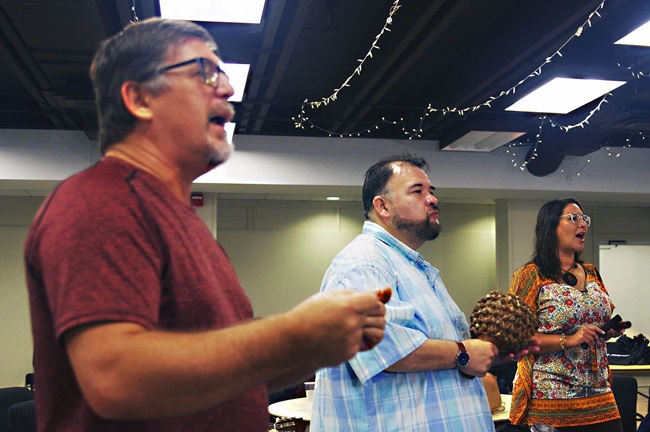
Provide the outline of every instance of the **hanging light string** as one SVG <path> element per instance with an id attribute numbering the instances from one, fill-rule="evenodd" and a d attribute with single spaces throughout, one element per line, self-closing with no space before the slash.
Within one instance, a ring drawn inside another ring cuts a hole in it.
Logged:
<path id="1" fill-rule="evenodd" d="M 572 129 L 579 127 L 584 128 L 588 124 L 592 116 L 598 111 L 600 111 L 602 104 L 608 103 L 606 98 L 613 94 L 608 92 L 600 101 L 594 109 L 590 111 L 588 115 L 581 121 L 575 124 L 569 125 L 561 125 L 555 122 L 551 119 L 549 119 L 552 127 L 558 127 L 561 131 L 567 132 Z"/>
<path id="2" fill-rule="evenodd" d="M 591 155 L 586 158 L 584 164 L 576 171 L 567 175 L 567 169 L 561 167 L 560 172 L 566 174 L 567 180 L 571 181 L 574 176 L 580 176 L 587 168 L 592 161 L 592 155 L 595 155 L 599 151 L 609 158 L 619 158 L 625 150 L 633 147 L 632 140 L 639 139 L 645 142 L 646 138 L 650 139 L 650 133 L 639 131 L 628 131 L 628 135 L 623 146 L 619 147 L 621 150 L 614 151 L 611 146 L 605 145 Z M 531 162 L 537 155 L 537 150 L 542 142 L 541 137 L 544 121 L 546 120 L 553 121 L 544 117 L 540 117 L 541 121 L 532 153 L 531 157 L 520 165 L 517 161 L 517 149 L 523 147 L 530 147 L 531 142 L 515 142 L 505 145 L 506 150 L 505 152 L 510 158 L 510 162 L 513 167 L 518 167 L 523 171 L 527 164 Z M 647 145 L 643 144 L 639 147 L 644 147 Z"/>
<path id="3" fill-rule="evenodd" d="M 461 116 L 485 107 L 490 107 L 493 102 L 505 96 L 515 93 L 517 88 L 530 79 L 541 75 L 543 67 L 558 57 L 563 57 L 561 51 L 575 38 L 581 36 L 586 27 L 592 28 L 592 20 L 596 17 L 601 17 L 600 11 L 604 9 L 606 0 L 603 0 L 596 9 L 592 11 L 582 25 L 551 55 L 546 58 L 543 63 L 532 72 L 508 89 L 500 91 L 496 96 L 491 96 L 486 100 L 473 106 L 463 108 L 457 107 L 434 108 L 430 103 L 424 113 L 419 119 L 418 128 L 408 131 L 403 126 L 403 131 L 410 139 L 422 136 L 424 120 L 432 113 L 439 112 L 445 115 L 451 113 L 457 113 Z M 306 114 L 306 108 L 316 109 L 329 104 L 337 100 L 338 92 L 345 87 L 350 87 L 349 83 L 355 74 L 361 76 L 363 62 L 372 57 L 372 49 L 379 49 L 378 41 L 385 31 L 390 31 L 389 26 L 393 21 L 392 16 L 399 8 L 399 0 L 396 0 L 393 4 L 385 24 L 381 31 L 376 37 L 371 47 L 365 57 L 361 59 L 358 67 L 332 95 L 317 102 L 309 102 L 306 98 L 301 107 L 301 113 L 296 117 L 292 117 L 295 127 L 304 129 L 305 123 L 332 136 L 344 136 L 335 132 L 316 126 Z M 358 135 L 376 130 L 381 123 L 396 123 L 382 117 L 382 121 L 366 129 L 349 134 L 347 136 Z"/>
<path id="4" fill-rule="evenodd" d="M 350 74 L 340 87 L 336 88 L 331 95 L 318 101 L 309 101 L 307 99 L 302 103 L 301 112 L 297 117 L 292 117 L 296 128 L 304 128 L 303 124 L 306 122 L 315 127 L 306 115 L 306 107 L 313 109 L 319 108 L 337 100 L 338 94 L 344 87 L 350 87 L 350 82 L 355 75 L 360 76 L 364 64 L 368 59 L 373 58 L 373 50 L 379 50 L 380 48 L 378 44 L 379 40 L 386 32 L 390 32 L 390 27 L 393 22 L 393 15 L 400 9 L 399 0 L 395 0 L 390 8 L 388 16 L 381 30 L 376 36 L 369 49 L 363 58 L 358 60 L 359 63 L 354 72 Z M 333 134 L 333 133 L 320 128 L 317 128 L 323 131 Z M 365 132 L 373 129 L 373 127 L 363 131 Z"/>
<path id="5" fill-rule="evenodd" d="M 530 143 L 514 142 L 506 145 L 506 154 L 510 156 L 510 161 L 513 167 L 518 167 L 523 171 L 526 167 L 532 160 L 536 159 L 538 155 L 537 151 L 539 147 L 542 143 L 542 134 L 544 123 L 549 119 L 545 116 L 540 116 L 540 123 L 536 134 L 534 146 L 529 159 L 524 161 L 519 167 L 519 164 L 514 149 L 524 146 L 528 146 Z"/>
<path id="6" fill-rule="evenodd" d="M 632 69 L 632 67 L 627 67 L 623 66 L 619 63 L 617 63 L 617 66 L 628 71 L 632 76 L 638 79 L 642 78 L 643 77 L 650 77 L 650 73 L 648 73 L 641 71 Z"/>
<path id="7" fill-rule="evenodd" d="M 132 23 L 139 21 L 139 19 L 136 12 L 136 4 L 135 0 L 132 0 L 132 4 L 131 9 L 133 17 L 133 19 L 131 20 L 131 24 Z"/>

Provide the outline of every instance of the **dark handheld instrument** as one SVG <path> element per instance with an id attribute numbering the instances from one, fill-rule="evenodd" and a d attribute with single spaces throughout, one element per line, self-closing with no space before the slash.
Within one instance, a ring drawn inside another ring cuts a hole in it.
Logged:
<path id="1" fill-rule="evenodd" d="M 620 315 L 618 314 L 613 317 L 606 323 L 601 326 L 600 328 L 604 333 L 599 336 L 604 338 L 607 332 L 611 329 L 618 331 L 624 329 L 631 328 L 631 321 L 623 321 Z M 587 343 L 582 343 L 581 346 L 582 348 L 586 349 L 589 347 Z"/>

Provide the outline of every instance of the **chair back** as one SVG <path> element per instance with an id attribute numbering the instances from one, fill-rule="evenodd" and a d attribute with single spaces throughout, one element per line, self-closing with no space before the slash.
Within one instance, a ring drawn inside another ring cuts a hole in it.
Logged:
<path id="1" fill-rule="evenodd" d="M 621 420 L 624 432 L 636 432 L 637 428 L 637 417 L 636 412 L 638 384 L 636 378 L 629 376 L 622 376 L 614 375 L 613 378 L 612 391 L 616 400 L 619 412 L 621 416 Z"/>
<path id="2" fill-rule="evenodd" d="M 0 432 L 11 432 L 11 428 L 9 418 L 9 408 L 14 404 L 34 399 L 34 395 L 31 391 L 24 387 L 5 387 L 0 389 Z"/>
<path id="3" fill-rule="evenodd" d="M 29 400 L 12 405 L 9 409 L 9 417 L 11 428 L 11 432 L 37 432 L 36 419 L 36 400 Z"/>

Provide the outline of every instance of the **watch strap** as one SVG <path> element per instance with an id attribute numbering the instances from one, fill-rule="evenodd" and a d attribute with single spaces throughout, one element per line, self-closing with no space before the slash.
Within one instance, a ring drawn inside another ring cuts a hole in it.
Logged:
<path id="1" fill-rule="evenodd" d="M 458 365 L 458 370 L 460 375 L 464 378 L 469 379 L 473 379 L 476 377 L 475 376 L 465 373 Z M 459 355 L 462 353 L 466 353 L 467 351 L 463 343 L 461 342 L 456 342 L 457 345 L 459 349 Z"/>

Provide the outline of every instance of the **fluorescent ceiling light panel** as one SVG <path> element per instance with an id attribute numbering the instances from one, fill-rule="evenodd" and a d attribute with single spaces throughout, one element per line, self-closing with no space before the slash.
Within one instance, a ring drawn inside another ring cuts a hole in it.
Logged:
<path id="1" fill-rule="evenodd" d="M 231 122 L 227 122 L 224 126 L 224 128 L 227 134 L 227 138 L 228 142 L 232 144 L 233 140 L 234 130 L 235 132 L 236 123 Z"/>
<path id="2" fill-rule="evenodd" d="M 263 11 L 266 0 L 159 0 L 161 15 L 164 18 L 170 18 L 193 21 L 238 23 L 253 24 L 260 24 Z"/>
<path id="3" fill-rule="evenodd" d="M 250 68 L 250 64 L 224 63 L 221 66 L 224 71 L 228 76 L 231 85 L 236 92 L 228 99 L 231 102 L 241 102 L 243 99 L 245 86 L 246 84 Z"/>
<path id="4" fill-rule="evenodd" d="M 514 104 L 507 108 L 506 111 L 512 111 L 561 114 L 566 114 L 625 84 L 625 81 L 618 81 L 587 79 L 559 78 L 555 78 L 527 95 Z"/>
<path id="5" fill-rule="evenodd" d="M 650 47 L 650 21 L 649 21 L 619 40 L 614 43 L 617 44 L 626 45 L 643 46 Z"/>
<path id="6" fill-rule="evenodd" d="M 485 152 L 490 152 L 499 147 L 525 134 L 525 132 L 506 132 L 484 131 L 471 131 L 442 149 L 446 151 L 462 151 Z"/>

